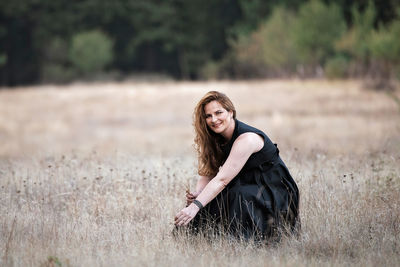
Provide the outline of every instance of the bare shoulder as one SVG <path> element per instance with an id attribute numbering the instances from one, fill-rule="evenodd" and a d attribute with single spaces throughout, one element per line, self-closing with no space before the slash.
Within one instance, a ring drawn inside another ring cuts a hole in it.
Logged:
<path id="1" fill-rule="evenodd" d="M 263 138 L 259 135 L 255 133 L 251 132 L 247 132 L 242 134 L 235 140 L 234 145 L 241 146 L 245 146 L 252 150 L 254 152 L 252 153 L 257 152 L 262 149 L 263 145 L 264 147 L 264 142 Z"/>
<path id="2" fill-rule="evenodd" d="M 258 134 L 253 132 L 247 132 L 242 134 L 234 141 L 243 140 L 241 141 L 254 142 L 259 142 L 263 143 L 264 141 L 262 137 Z"/>

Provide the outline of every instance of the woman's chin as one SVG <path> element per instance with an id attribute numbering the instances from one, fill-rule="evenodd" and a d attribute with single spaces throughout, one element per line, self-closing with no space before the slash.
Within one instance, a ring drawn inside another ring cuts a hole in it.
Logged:
<path id="1" fill-rule="evenodd" d="M 212 128 L 213 131 L 218 134 L 222 133 L 223 131 L 222 127 L 217 127 L 219 128 Z"/>

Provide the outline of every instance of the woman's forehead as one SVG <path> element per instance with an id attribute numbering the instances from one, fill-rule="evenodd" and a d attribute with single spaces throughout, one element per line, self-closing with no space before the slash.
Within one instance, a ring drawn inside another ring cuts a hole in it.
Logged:
<path id="1" fill-rule="evenodd" d="M 214 100 L 215 101 L 212 101 L 205 105 L 204 109 L 205 113 L 213 112 L 213 111 L 221 109 L 225 109 L 224 108 L 218 101 Z"/>

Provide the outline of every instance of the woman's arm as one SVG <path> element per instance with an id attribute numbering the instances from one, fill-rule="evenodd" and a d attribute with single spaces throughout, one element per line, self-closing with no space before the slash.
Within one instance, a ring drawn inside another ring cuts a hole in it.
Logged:
<path id="1" fill-rule="evenodd" d="M 246 133 L 239 136 L 235 141 L 232 147 L 231 152 L 227 159 L 225 163 L 217 174 L 208 184 L 203 191 L 197 198 L 204 206 L 207 204 L 219 194 L 240 171 L 251 155 L 261 150 L 264 144 L 262 137 L 254 133 Z"/>
<path id="2" fill-rule="evenodd" d="M 196 188 L 196 192 L 199 193 L 201 193 L 206 186 L 210 181 L 212 178 L 213 177 L 205 176 L 200 176 L 197 182 Z"/>
<path id="3" fill-rule="evenodd" d="M 201 202 L 204 206 L 217 196 L 241 170 L 248 159 L 252 154 L 261 150 L 264 144 L 262 137 L 254 133 L 244 133 L 235 140 L 230 153 L 226 161 L 217 174 L 204 188 L 196 199 Z M 187 225 L 194 217 L 200 209 L 193 203 L 187 207 L 180 211 L 175 217 L 175 225 Z"/>

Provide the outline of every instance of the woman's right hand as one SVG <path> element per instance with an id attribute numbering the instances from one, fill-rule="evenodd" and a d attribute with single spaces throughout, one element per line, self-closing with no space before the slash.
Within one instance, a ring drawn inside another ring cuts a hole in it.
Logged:
<path id="1" fill-rule="evenodd" d="M 186 193 L 186 197 L 187 205 L 188 206 L 192 203 L 194 199 L 196 199 L 200 192 L 189 192 L 187 189 Z"/>

